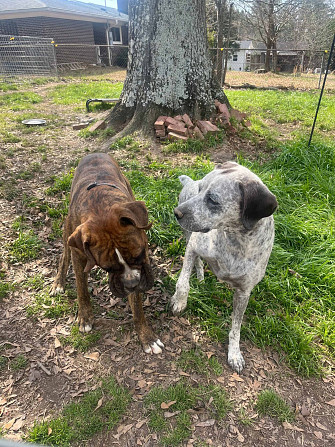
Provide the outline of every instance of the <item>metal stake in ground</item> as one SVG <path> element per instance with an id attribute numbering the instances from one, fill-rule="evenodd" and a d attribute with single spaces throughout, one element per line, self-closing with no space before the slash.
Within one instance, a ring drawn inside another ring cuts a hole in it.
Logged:
<path id="1" fill-rule="evenodd" d="M 318 113 L 322 97 L 326 80 L 333 52 L 334 48 L 335 40 L 335 33 L 333 39 L 333 40 L 329 56 L 325 74 L 323 83 L 322 88 L 320 94 L 319 100 L 315 116 L 308 144 L 309 147 L 311 142 L 315 126 Z"/>

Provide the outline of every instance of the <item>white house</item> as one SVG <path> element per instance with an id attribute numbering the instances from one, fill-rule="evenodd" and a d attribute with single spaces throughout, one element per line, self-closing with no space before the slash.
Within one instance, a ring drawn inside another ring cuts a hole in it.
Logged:
<path id="1" fill-rule="evenodd" d="M 256 53 L 260 55 L 262 53 L 256 51 L 252 41 L 248 40 L 243 41 L 239 41 L 235 42 L 239 45 L 239 48 L 236 48 L 233 53 L 229 55 L 228 59 L 227 68 L 228 70 L 239 71 L 249 71 L 251 67 L 250 68 L 251 60 L 251 56 L 256 54 Z"/>

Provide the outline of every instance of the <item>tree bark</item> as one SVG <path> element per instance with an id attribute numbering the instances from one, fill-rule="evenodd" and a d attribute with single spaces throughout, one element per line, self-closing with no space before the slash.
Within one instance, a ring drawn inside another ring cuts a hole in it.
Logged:
<path id="1" fill-rule="evenodd" d="M 188 113 L 191 117 L 196 119 L 208 117 L 215 110 L 214 99 L 229 103 L 213 74 L 213 68 L 209 57 L 206 31 L 205 0 L 129 0 L 129 38 L 128 71 L 120 101 L 113 110 L 110 116 L 110 125 L 127 125 L 122 134 L 130 133 L 140 129 L 146 131 L 152 129 L 152 124 L 159 115 Z"/>
<path id="2" fill-rule="evenodd" d="M 217 40 L 217 65 L 216 69 L 217 79 L 221 86 L 222 84 L 223 59 L 223 50 L 221 50 L 224 45 L 224 17 L 226 10 L 226 0 L 216 0 L 217 16 L 218 27 Z"/>

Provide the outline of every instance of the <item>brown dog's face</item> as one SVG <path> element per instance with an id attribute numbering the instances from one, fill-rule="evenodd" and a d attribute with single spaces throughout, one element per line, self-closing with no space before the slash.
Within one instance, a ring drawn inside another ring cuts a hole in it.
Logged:
<path id="1" fill-rule="evenodd" d="M 69 245 L 82 251 L 88 260 L 84 271 L 89 272 L 96 264 L 109 273 L 109 285 L 113 294 L 118 297 L 125 297 L 134 291 L 143 292 L 152 288 L 154 281 L 148 254 L 148 243 L 146 234 L 144 230 L 152 227 L 148 222 L 147 211 L 143 202 L 128 202 L 113 205 L 103 220 L 95 221 L 91 219 L 78 226 L 68 240 Z"/>

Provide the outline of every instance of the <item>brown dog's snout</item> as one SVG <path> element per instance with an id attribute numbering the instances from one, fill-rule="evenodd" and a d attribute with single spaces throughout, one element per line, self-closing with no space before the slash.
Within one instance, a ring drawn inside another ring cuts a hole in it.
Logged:
<path id="1" fill-rule="evenodd" d="M 183 213 L 177 208 L 175 208 L 174 213 L 177 220 L 181 219 L 183 217 Z"/>

